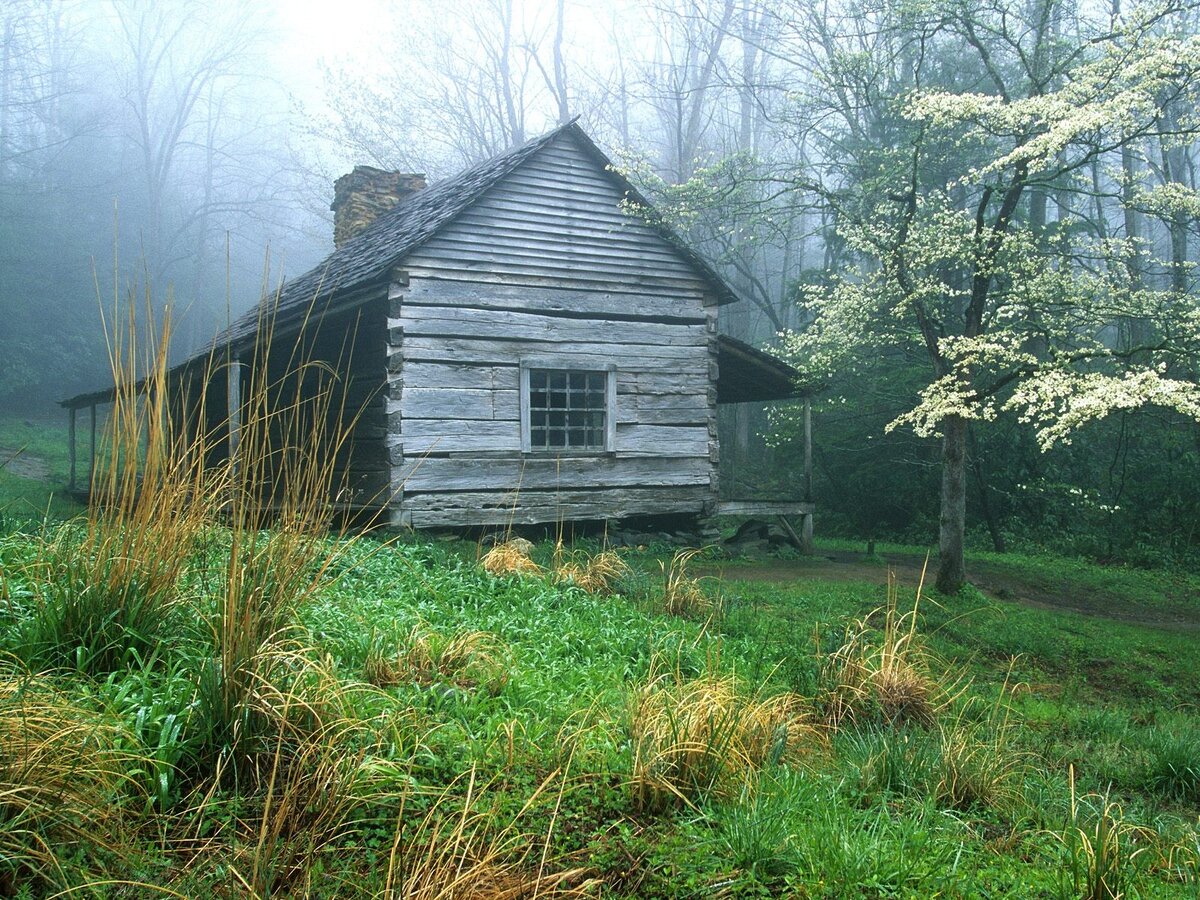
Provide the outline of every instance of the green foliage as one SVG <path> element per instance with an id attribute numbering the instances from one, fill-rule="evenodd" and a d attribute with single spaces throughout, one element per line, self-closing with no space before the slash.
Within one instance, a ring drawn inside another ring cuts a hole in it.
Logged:
<path id="1" fill-rule="evenodd" d="M 974 596 L 967 615 L 923 602 L 917 627 L 937 659 L 971 677 L 969 692 L 927 723 L 847 725 L 825 739 L 818 728 L 782 745 L 769 700 L 795 690 L 814 701 L 821 687 L 819 656 L 837 651 L 848 624 L 867 618 L 867 637 L 885 638 L 884 619 L 867 616 L 887 599 L 880 587 L 807 577 L 801 582 L 737 580 L 765 564 L 742 561 L 726 568 L 722 619 L 699 621 L 664 614 L 660 596 L 597 598 L 568 583 L 486 575 L 469 544 L 370 539 L 322 545 L 331 563 L 300 581 L 308 598 L 251 630 L 260 644 L 232 716 L 237 742 L 207 706 L 205 681 L 213 677 L 233 536 L 217 527 L 196 543 L 177 587 L 181 605 L 158 651 L 96 680 L 65 671 L 43 703 L 107 728 L 96 766 L 120 758 L 121 780 L 102 783 L 104 814 L 82 814 L 73 850 L 31 860 L 19 878 L 64 886 L 105 877 L 144 879 L 183 893 L 205 893 L 234 870 L 260 893 L 320 884 L 314 895 L 364 896 L 382 891 L 396 834 L 406 855 L 393 869 L 432 878 L 454 848 L 470 848 L 472 870 L 518 880 L 570 852 L 619 898 L 686 897 L 722 884 L 734 897 L 844 896 L 844 884 L 859 884 L 863 896 L 1053 895 L 1087 859 L 1075 829 L 1098 846 L 1090 799 L 1072 808 L 1066 765 L 1075 764 L 1081 793 L 1122 792 L 1125 822 L 1143 823 L 1124 852 L 1153 847 L 1124 869 L 1126 886 L 1165 897 L 1188 896 L 1191 798 L 1152 778 L 1159 760 L 1185 758 L 1193 714 L 1151 712 L 1167 698 L 1185 699 L 1196 648 L 1155 631 Z M 637 812 L 629 696 L 646 689 L 675 701 L 642 722 L 682 723 L 681 700 L 700 697 L 713 717 L 708 757 L 690 732 L 673 743 L 718 767 L 737 765 L 682 803 L 653 804 Z M 10 605 L 0 604 L 6 626 L 27 617 L 26 600 L 50 571 L 17 564 L 37 558 L 37 534 L 10 534 L 0 542 Z M 1106 572 L 1081 565 L 1029 559 L 1076 582 L 1137 591 L 1148 605 L 1171 576 Z M 1085 672 L 1120 645 L 1142 663 L 1137 681 L 1091 685 Z M 200 840 L 183 868 L 170 843 L 144 843 L 147 829 Z M 657 558 L 634 555 L 629 561 L 647 576 L 640 591 L 661 592 Z M 1010 649 L 1026 651 L 1016 669 L 1028 686 L 1008 692 Z M 281 571 L 244 581 L 267 593 L 291 577 Z M 46 844 L 24 843 L 42 854 L 59 825 L 32 818 Z M 405 677 L 369 679 L 383 659 Z M 488 836 L 500 836 L 499 855 L 486 854 Z M 737 741 L 721 721 L 746 725 Z M 902 585 L 899 613 L 912 606 Z M 466 796 L 472 768 L 478 789 Z"/>

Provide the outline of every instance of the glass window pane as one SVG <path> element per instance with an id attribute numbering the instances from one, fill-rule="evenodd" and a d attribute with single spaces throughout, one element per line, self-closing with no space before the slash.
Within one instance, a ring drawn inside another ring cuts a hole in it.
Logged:
<path id="1" fill-rule="evenodd" d="M 598 371 L 530 369 L 528 373 L 530 446 L 537 449 L 571 448 L 601 450 L 605 449 L 607 406 L 607 373 Z"/>

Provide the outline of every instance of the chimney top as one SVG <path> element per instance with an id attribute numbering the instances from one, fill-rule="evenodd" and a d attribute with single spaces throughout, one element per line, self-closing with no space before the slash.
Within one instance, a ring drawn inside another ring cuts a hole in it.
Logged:
<path id="1" fill-rule="evenodd" d="M 426 187 L 425 174 L 391 172 L 368 166 L 358 165 L 349 173 L 338 178 L 334 185 L 334 199 L 330 207 L 335 214 L 334 231 L 335 248 L 339 248 L 366 228 L 381 214 L 391 209 L 408 196 Z"/>

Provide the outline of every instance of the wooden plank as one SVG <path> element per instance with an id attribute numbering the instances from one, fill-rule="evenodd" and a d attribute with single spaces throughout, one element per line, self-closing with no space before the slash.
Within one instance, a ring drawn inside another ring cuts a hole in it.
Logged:
<path id="1" fill-rule="evenodd" d="M 543 183 L 556 184 L 578 184 L 580 188 L 592 191 L 597 198 L 612 198 L 614 203 L 624 198 L 628 192 L 616 183 L 607 173 L 598 168 L 594 162 L 568 158 L 539 155 L 522 166 L 501 183 L 506 187 L 519 187 L 522 180 L 540 179 Z"/>
<path id="2" fill-rule="evenodd" d="M 405 418 L 430 419 L 436 418 L 470 420 L 516 419 L 519 401 L 517 390 L 421 388 L 406 386 L 398 409 Z"/>
<path id="3" fill-rule="evenodd" d="M 797 501 L 738 500 L 720 500 L 717 509 L 717 515 L 740 516 L 771 516 L 810 515 L 813 511 L 813 504 L 809 502 Z"/>
<path id="4" fill-rule="evenodd" d="M 709 337 L 703 325 L 666 324 L 605 319 L 565 318 L 530 312 L 452 307 L 431 307 L 405 304 L 401 321 L 406 337 L 478 334 L 489 339 L 511 338 L 559 343 L 576 342 L 636 344 L 707 347 Z"/>
<path id="5" fill-rule="evenodd" d="M 506 211 L 503 217 L 503 228 L 507 235 L 532 241 L 544 238 L 557 241 L 595 244 L 616 250 L 623 248 L 669 253 L 674 252 L 676 259 L 682 259 L 673 245 L 656 233 L 648 233 L 646 229 L 623 227 L 616 231 L 605 225 L 598 225 L 587 220 L 578 220 L 560 217 L 553 221 L 553 229 L 548 228 L 549 222 L 543 217 Z M 498 224 L 496 211 L 483 208 L 476 212 L 473 208 L 465 211 L 455 221 L 453 234 L 480 234 L 496 230 Z"/>
<path id="6" fill-rule="evenodd" d="M 676 270 L 689 278 L 693 269 L 669 245 L 599 233 L 573 235 L 542 227 L 541 231 L 500 229 L 495 224 L 456 223 L 431 241 L 439 246 L 451 246 L 478 252 L 482 250 L 500 250 L 512 255 L 537 257 L 539 253 L 548 252 L 582 262 L 609 265 L 622 261 L 647 267 L 660 266 L 666 271 Z"/>
<path id="7" fill-rule="evenodd" d="M 636 293 L 616 291 L 568 290 L 453 281 L 425 278 L 413 278 L 404 296 L 405 302 L 497 309 L 521 310 L 551 314 L 557 312 L 606 314 L 677 319 L 688 325 L 705 323 L 704 309 L 699 293 L 689 299 L 663 296 L 657 293 Z"/>
<path id="8" fill-rule="evenodd" d="M 532 450 L 531 428 L 530 379 L 530 365 L 522 361 L 519 367 L 520 387 L 519 392 L 519 415 L 520 445 L 522 452 L 528 453 Z"/>
<path id="9" fill-rule="evenodd" d="M 606 385 L 605 402 L 607 413 L 605 421 L 605 449 L 610 452 L 616 451 L 616 440 L 619 411 L 616 395 L 616 365 L 610 364 L 606 369 Z"/>
<path id="10" fill-rule="evenodd" d="M 518 368 L 515 360 L 509 365 L 486 365 L 431 363 L 406 361 L 400 376 L 403 384 L 408 387 L 432 389 L 456 389 L 517 390 L 519 386 Z"/>
<path id="11" fill-rule="evenodd" d="M 709 487 L 676 486 L 659 488 L 624 488 L 592 491 L 506 491 L 424 494 L 406 493 L 399 507 L 410 515 L 413 527 L 434 527 L 454 525 L 526 524 L 587 519 L 611 519 L 639 515 L 682 513 L 702 513 L 713 502 Z"/>
<path id="12" fill-rule="evenodd" d="M 664 396 L 684 394 L 690 396 L 703 396 L 710 386 L 707 368 L 702 372 L 684 372 L 652 370 L 639 370 L 629 367 L 618 370 L 618 393 L 635 395 L 639 397 Z"/>
<path id="13" fill-rule="evenodd" d="M 460 421 L 441 419 L 426 419 L 404 418 L 402 425 L 402 442 L 407 455 L 421 454 L 433 450 L 444 452 L 455 450 L 520 450 L 520 423 L 516 420 L 502 421 Z"/>
<path id="14" fill-rule="evenodd" d="M 803 544 L 800 538 L 796 533 L 787 517 L 780 515 L 779 520 L 782 525 L 785 532 L 793 546 L 797 549 L 803 549 Z"/>
<path id="15" fill-rule="evenodd" d="M 601 368 L 615 361 L 619 371 L 626 366 L 635 370 L 666 370 L 693 375 L 706 375 L 709 370 L 708 352 L 704 347 L 681 347 L 632 344 L 607 344 L 581 341 L 563 342 L 516 340 L 504 341 L 467 338 L 405 335 L 406 367 L 408 360 L 482 364 L 489 365 L 510 363 L 522 356 L 560 355 L 578 368 Z"/>
<path id="16" fill-rule="evenodd" d="M 434 450 L 441 452 L 472 449 L 511 450 L 521 448 L 521 430 L 519 420 L 465 421 L 450 419 L 418 419 L 405 417 L 402 422 L 402 442 L 406 456 Z M 617 422 L 614 440 L 615 452 L 659 453 L 675 456 L 701 456 L 708 454 L 709 432 L 708 426 L 665 425 Z"/>
<path id="17" fill-rule="evenodd" d="M 582 204 L 546 194 L 536 195 L 528 191 L 506 190 L 501 184 L 472 206 L 472 211 L 477 215 L 492 214 L 497 220 L 512 216 L 533 220 L 544 218 L 550 227 L 560 224 L 585 223 L 594 226 L 598 224 L 617 232 L 640 233 L 662 240 L 644 221 L 625 214 L 618 206 L 601 203 Z"/>
<path id="18" fill-rule="evenodd" d="M 713 469 L 708 457 L 661 458 L 657 457 L 619 458 L 610 455 L 560 459 L 541 457 L 495 459 L 429 458 L 412 460 L 401 466 L 398 475 L 408 493 L 522 488 L 528 490 L 590 487 L 710 485 Z"/>
<path id="19" fill-rule="evenodd" d="M 512 284 L 516 278 L 526 279 L 533 284 L 574 283 L 593 286 L 598 289 L 611 288 L 614 283 L 652 289 L 670 289 L 700 292 L 705 284 L 697 278 L 676 276 L 654 269 L 632 271 L 617 264 L 602 268 L 593 267 L 583 268 L 568 259 L 560 259 L 548 254 L 540 257 L 519 258 L 498 253 L 476 253 L 451 247 L 441 247 L 431 242 L 413 253 L 405 263 L 417 277 L 428 271 L 453 271 L 460 276 L 471 276 L 476 279 L 485 274 L 496 276 L 505 275 Z"/>
<path id="20" fill-rule="evenodd" d="M 649 452 L 673 453 L 677 455 L 702 455 L 708 452 L 709 431 L 707 427 L 643 424 L 617 424 L 615 443 L 617 450 Z"/>
<path id="21" fill-rule="evenodd" d="M 685 393 L 660 393 L 650 394 L 632 393 L 628 396 L 639 412 L 656 411 L 707 415 L 711 407 L 707 399 L 705 387 L 701 383 L 699 392 Z"/>
<path id="22" fill-rule="evenodd" d="M 488 271 L 477 268 L 467 271 L 435 261 L 427 266 L 422 260 L 411 259 L 409 263 L 412 277 L 476 283 L 518 285 L 537 288 L 640 294 L 651 292 L 666 296 L 690 299 L 697 296 L 704 297 L 706 303 L 710 302 L 708 291 L 699 291 L 693 286 L 666 283 L 655 285 L 647 285 L 637 281 L 632 283 L 611 279 L 591 279 L 539 276 L 523 271 L 517 274 L 507 271 Z"/>
<path id="23" fill-rule="evenodd" d="M 691 411 L 644 409 L 630 408 L 630 404 L 618 404 L 618 425 L 635 424 L 649 425 L 703 427 L 707 428 L 708 417 L 706 408 Z"/>
<path id="24" fill-rule="evenodd" d="M 561 190 L 572 196 L 591 198 L 595 201 L 608 203 L 613 206 L 620 204 L 625 196 L 625 192 L 621 190 L 611 181 L 595 171 L 587 172 L 577 169 L 565 171 L 563 165 L 552 164 L 548 159 L 535 159 L 505 177 L 499 185 L 509 190 L 533 189 L 538 191 Z"/>

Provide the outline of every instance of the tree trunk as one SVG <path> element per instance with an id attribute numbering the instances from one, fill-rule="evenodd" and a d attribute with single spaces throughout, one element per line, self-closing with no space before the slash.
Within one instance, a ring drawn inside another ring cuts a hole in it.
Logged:
<path id="1" fill-rule="evenodd" d="M 961 416 L 951 416 L 944 421 L 939 556 L 936 589 L 943 594 L 957 593 L 965 582 L 964 549 L 966 490 L 966 445 L 967 423 Z"/>

